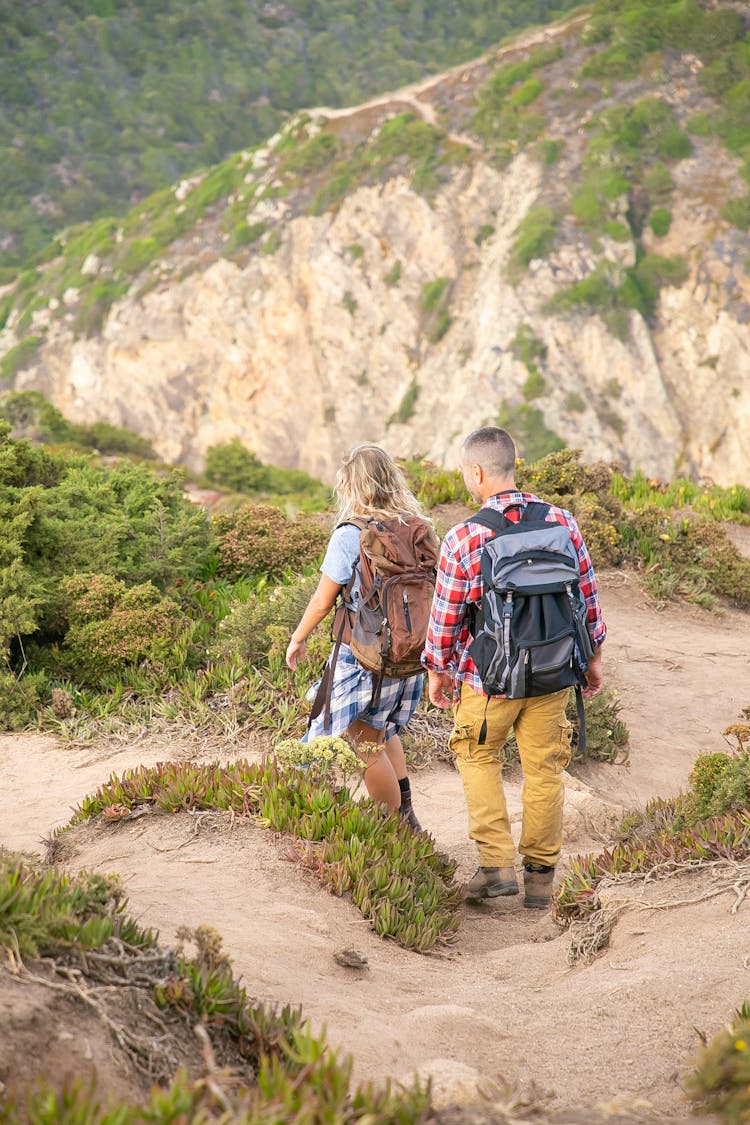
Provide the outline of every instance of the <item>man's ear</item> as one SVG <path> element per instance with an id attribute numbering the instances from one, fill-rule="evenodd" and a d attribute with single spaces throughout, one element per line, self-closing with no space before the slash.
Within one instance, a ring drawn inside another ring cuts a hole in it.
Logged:
<path id="1" fill-rule="evenodd" d="M 482 466 L 476 463 L 471 465 L 471 472 L 473 481 L 477 484 L 481 484 L 484 478 L 484 472 Z"/>

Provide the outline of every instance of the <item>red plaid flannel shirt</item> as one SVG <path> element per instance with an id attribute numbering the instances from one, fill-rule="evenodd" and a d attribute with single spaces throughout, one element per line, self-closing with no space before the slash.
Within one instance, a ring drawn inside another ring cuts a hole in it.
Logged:
<path id="1" fill-rule="evenodd" d="M 469 629 L 468 605 L 479 601 L 482 595 L 481 556 L 483 544 L 495 533 L 469 519 L 451 529 L 444 538 L 439 559 L 436 585 L 422 662 L 427 671 L 451 672 L 456 691 L 460 690 L 460 684 L 465 681 L 476 694 L 484 695 L 481 680 L 467 651 L 472 639 Z M 579 556 L 581 573 L 580 588 L 586 602 L 588 630 L 594 647 L 601 646 L 606 636 L 606 628 L 601 611 L 596 580 L 590 556 L 574 517 L 566 510 L 550 505 L 549 519 L 567 525 Z M 510 505 L 525 506 L 531 502 L 547 503 L 534 495 L 517 491 L 508 491 L 490 497 L 483 506 L 505 512 Z M 507 511 L 507 519 L 517 523 L 522 513 L 518 507 Z"/>

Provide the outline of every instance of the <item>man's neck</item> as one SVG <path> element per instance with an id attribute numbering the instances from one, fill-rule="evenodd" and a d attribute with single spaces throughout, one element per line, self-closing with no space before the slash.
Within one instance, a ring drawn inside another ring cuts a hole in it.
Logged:
<path id="1" fill-rule="evenodd" d="M 482 502 L 486 502 L 490 498 L 494 496 L 499 496 L 505 493 L 517 491 L 517 487 L 512 479 L 510 482 L 504 481 L 488 483 L 483 491 Z"/>

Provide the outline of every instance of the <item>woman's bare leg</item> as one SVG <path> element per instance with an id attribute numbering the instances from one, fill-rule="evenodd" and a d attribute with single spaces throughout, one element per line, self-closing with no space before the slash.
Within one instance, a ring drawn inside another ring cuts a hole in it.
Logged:
<path id="1" fill-rule="evenodd" d="M 383 741 L 383 732 L 368 726 L 357 719 L 349 728 L 348 733 L 352 738 L 366 766 L 364 774 L 364 781 L 369 795 L 376 803 L 384 805 L 391 811 L 397 811 L 401 803 L 401 794 L 397 776 Z M 373 752 L 368 752 L 373 743 L 381 748 Z M 363 753 L 359 751 L 361 745 Z"/>
<path id="2" fill-rule="evenodd" d="M 394 770 L 397 780 L 405 779 L 407 775 L 407 768 L 405 755 L 402 742 L 398 734 L 395 734 L 385 741 L 384 748 L 387 756 Z"/>

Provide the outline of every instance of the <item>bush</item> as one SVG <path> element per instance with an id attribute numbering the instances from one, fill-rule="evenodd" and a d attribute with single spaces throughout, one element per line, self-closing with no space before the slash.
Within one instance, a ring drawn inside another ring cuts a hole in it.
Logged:
<path id="1" fill-rule="evenodd" d="M 602 231 L 613 213 L 613 205 L 630 190 L 628 182 L 619 172 L 601 169 L 596 169 L 589 172 L 584 181 L 571 195 L 571 209 L 575 217 L 582 226 L 595 231 Z"/>
<path id="2" fill-rule="evenodd" d="M 232 513 L 218 515 L 213 522 L 219 562 L 219 573 L 230 580 L 248 576 L 280 577 L 287 570 L 298 571 L 315 561 L 322 553 L 328 541 L 328 532 L 313 519 L 287 520 L 277 507 L 245 505 Z"/>
<path id="3" fill-rule="evenodd" d="M 708 1043 L 699 1055 L 693 1072 L 686 1077 L 685 1090 L 695 1112 L 707 1112 L 730 1125 L 737 1125 L 750 1119 L 750 1002 L 745 1001 L 737 1011 L 732 1022 Z"/>
<path id="4" fill-rule="evenodd" d="M 734 756 L 719 752 L 699 755 L 695 760 L 689 777 L 690 789 L 678 802 L 675 826 L 679 828 L 691 826 L 701 820 L 720 816 L 729 811 L 746 809 L 750 801 L 750 756 L 746 753 Z"/>
<path id="5" fill-rule="evenodd" d="M 83 574 L 64 580 L 63 587 L 67 602 L 66 608 L 68 627 L 64 641 L 62 660 L 64 669 L 80 682 L 99 687 L 105 677 L 121 677 L 131 668 L 147 663 L 165 672 L 173 671 L 184 665 L 184 655 L 178 643 L 188 623 L 173 600 L 162 596 L 150 582 L 129 588 L 110 575 Z"/>
<path id="6" fill-rule="evenodd" d="M 515 440 L 519 453 L 526 461 L 533 462 L 556 450 L 565 449 L 565 443 L 559 436 L 547 427 L 541 410 L 526 403 L 513 406 L 503 399 L 496 424 L 510 432 Z"/>
<path id="7" fill-rule="evenodd" d="M 652 231 L 658 237 L 663 237 L 668 233 L 671 225 L 672 217 L 672 212 L 665 208 L 657 207 L 652 211 L 649 222 Z"/>
<path id="8" fill-rule="evenodd" d="M 721 214 L 724 219 L 731 224 L 741 230 L 746 231 L 750 228 L 750 193 L 745 196 L 728 200 L 721 208 Z"/>
<path id="9" fill-rule="evenodd" d="M 228 615 L 220 622 L 212 648 L 212 654 L 219 659 L 227 661 L 241 660 L 257 667 L 266 665 L 275 645 L 284 647 L 277 655 L 282 657 L 291 634 L 299 622 L 318 581 L 317 574 L 297 578 L 288 584 L 251 594 L 244 600 L 234 601 Z M 305 667 L 311 681 L 322 668 L 331 646 L 324 622 L 308 642 L 308 663 Z"/>
<path id="10" fill-rule="evenodd" d="M 419 393 L 419 388 L 416 378 L 412 380 L 400 403 L 397 411 L 388 418 L 387 426 L 395 423 L 402 424 L 406 424 L 412 417 L 414 413 Z"/>
<path id="11" fill-rule="evenodd" d="M 520 323 L 511 344 L 511 349 L 515 358 L 524 364 L 531 375 L 538 371 L 537 360 L 542 361 L 546 358 L 547 352 L 546 345 L 535 335 L 531 326 L 525 323 Z"/>
<path id="12" fill-rule="evenodd" d="M 546 257 L 554 243 L 559 219 L 557 214 L 551 207 L 537 206 L 530 210 L 514 232 L 514 239 L 509 262 L 511 276 L 518 277 L 532 260 Z"/>
<path id="13" fill-rule="evenodd" d="M 19 678 L 10 671 L 0 670 L 0 731 L 20 731 L 35 725 L 37 712 L 46 683 L 46 678 L 42 673 L 28 674 Z"/>
<path id="14" fill-rule="evenodd" d="M 0 379 L 10 380 L 16 373 L 24 368 L 33 364 L 36 359 L 42 339 L 38 336 L 28 336 L 9 349 L 0 361 Z"/>
<path id="15" fill-rule="evenodd" d="M 288 497 L 300 495 L 304 498 L 306 508 L 319 510 L 327 506 L 330 496 L 329 490 L 320 482 L 303 471 L 263 464 L 237 437 L 228 442 L 207 449 L 205 472 L 206 479 L 217 486 L 246 494 L 261 494 L 268 497 Z"/>
<path id="16" fill-rule="evenodd" d="M 206 454 L 205 469 L 205 478 L 213 484 L 239 492 L 254 492 L 262 489 L 265 479 L 265 469 L 261 462 L 253 452 L 245 447 L 239 438 L 233 438 L 230 442 L 209 447 Z"/>

